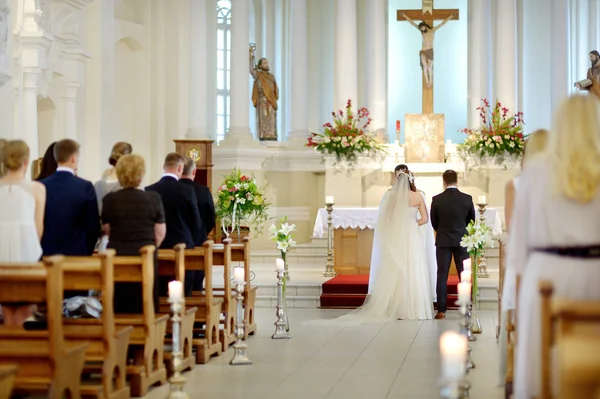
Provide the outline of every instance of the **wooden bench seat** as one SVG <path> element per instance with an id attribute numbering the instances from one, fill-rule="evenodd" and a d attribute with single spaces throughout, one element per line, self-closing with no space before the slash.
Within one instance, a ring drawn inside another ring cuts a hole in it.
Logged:
<path id="1" fill-rule="evenodd" d="M 177 244 L 172 250 L 168 249 L 159 249 L 158 254 L 158 272 L 160 277 L 180 281 L 185 287 L 185 244 Z M 194 321 L 198 310 L 197 307 L 191 307 L 186 302 L 186 308 L 181 318 L 180 325 L 180 349 L 183 355 L 180 371 L 191 370 L 195 367 L 196 360 L 193 353 L 193 345 Z M 164 353 L 164 359 L 169 378 L 174 372 L 172 353 Z M 160 309 L 161 313 L 171 314 L 171 306 L 168 302 L 168 297 L 163 297 L 159 299 L 161 304 Z M 167 331 L 172 334 L 172 324 L 170 321 Z M 165 343 L 172 344 L 173 339 L 165 339 Z"/>
<path id="2" fill-rule="evenodd" d="M 18 366 L 14 364 L 0 364 L 0 399 L 9 399 L 11 395 L 16 374 L 18 370 Z"/>
<path id="3" fill-rule="evenodd" d="M 194 323 L 194 337 L 192 341 L 192 346 L 196 352 L 196 363 L 202 364 L 206 364 L 211 356 L 219 356 L 222 352 L 222 346 L 219 340 L 219 319 L 223 302 L 223 298 L 217 298 L 213 297 L 212 280 L 213 250 L 213 241 L 207 241 L 200 247 L 192 249 L 185 249 L 184 253 L 185 265 L 185 271 L 196 271 L 203 270 L 205 273 L 205 288 L 204 295 L 198 296 L 186 297 L 186 304 L 197 308 Z M 161 299 L 161 311 L 165 311 L 170 305 L 165 299 Z M 197 336 L 204 332 L 204 339 Z M 196 327 L 202 324 L 205 326 L 203 329 Z"/>
<path id="4" fill-rule="evenodd" d="M 41 263 L 26 266 L 5 264 L 0 265 L 0 303 L 22 302 L 44 304 L 47 312 L 47 331 L 27 331 L 20 327 L 0 326 L 0 363 L 17 364 L 18 368 L 14 384 L 14 393 L 38 394 L 43 393 L 50 399 L 61 399 L 65 396 L 72 399 L 81 399 L 80 379 L 84 363 L 85 353 L 90 344 L 84 343 L 66 344 L 64 340 L 62 312 L 63 290 L 63 277 L 59 266 L 64 257 L 51 257 L 44 260 L 45 265 Z"/>
<path id="5" fill-rule="evenodd" d="M 113 306 L 114 294 L 114 264 L 115 250 L 109 250 L 94 257 L 66 257 L 61 266 L 65 290 L 95 290 L 102 293 L 101 299 L 103 307 L 100 319 L 88 318 L 65 318 L 63 322 L 65 338 L 72 342 L 85 341 L 91 343 L 86 352 L 84 371 L 88 372 L 96 370 L 101 371 L 101 379 L 100 384 L 86 383 L 82 387 L 82 396 L 97 399 L 130 399 L 130 389 L 126 382 L 127 352 L 133 327 L 129 325 L 116 326 Z"/>

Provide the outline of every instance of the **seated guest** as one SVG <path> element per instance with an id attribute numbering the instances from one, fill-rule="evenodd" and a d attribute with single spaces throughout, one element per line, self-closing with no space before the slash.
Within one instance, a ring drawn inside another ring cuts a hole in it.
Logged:
<path id="1" fill-rule="evenodd" d="M 161 179 L 156 183 L 146 187 L 147 191 L 157 192 L 161 196 L 164 208 L 167 232 L 161 247 L 171 249 L 177 244 L 184 243 L 189 250 L 198 245 L 202 245 L 206 239 L 206 234 L 203 228 L 198 209 L 194 189 L 178 182 L 182 175 L 185 161 L 181 155 L 176 153 L 170 153 L 166 156 L 163 168 L 164 173 Z M 194 276 L 194 271 L 186 271 L 185 278 L 185 293 L 187 297 L 191 295 Z"/>
<path id="2" fill-rule="evenodd" d="M 6 144 L 2 162 L 6 170 L 6 175 L 0 179 L 0 232 L 0 262 L 23 263 L 37 262 L 43 253 L 40 242 L 44 227 L 43 223 L 46 198 L 46 189 L 41 183 L 28 181 L 25 176 L 28 168 L 30 152 L 26 143 L 21 140 L 13 140 Z M 9 304 L 3 302 L 4 320 L 4 325 L 22 325 L 25 320 L 32 315 L 33 306 L 21 303 Z"/>
<path id="3" fill-rule="evenodd" d="M 519 179 L 514 208 L 510 225 L 507 265 L 522 276 L 517 306 L 517 331 L 514 382 L 514 399 L 525 399 L 539 397 L 541 385 L 541 303 L 538 283 L 544 279 L 552 283 L 556 297 L 577 300 L 600 300 L 600 224 L 598 218 L 600 213 L 600 101 L 594 96 L 574 96 L 569 98 L 557 109 L 545 152 L 527 162 Z"/>
<path id="4" fill-rule="evenodd" d="M 117 255 L 130 256 L 140 255 L 140 248 L 146 245 L 154 245 L 159 247 L 163 241 L 166 233 L 165 216 L 160 195 L 155 192 L 139 190 L 146 171 L 144 159 L 138 155 L 132 154 L 122 156 L 116 164 L 116 173 L 121 190 L 109 193 L 104 197 L 101 217 L 104 231 L 108 238 L 108 248 L 115 248 Z M 142 311 L 142 289 L 140 285 L 135 283 L 115 283 L 114 302 L 115 313 L 138 313 Z M 154 298 L 156 310 L 158 308 L 158 285 L 155 280 Z M 157 262 L 155 261 L 154 275 L 158 278 Z"/>
<path id="5" fill-rule="evenodd" d="M 43 157 L 41 162 L 41 166 L 39 174 L 35 180 L 40 181 L 48 177 L 56 172 L 58 165 L 54 157 L 54 148 L 57 142 L 53 142 L 53 143 L 49 145 Z"/>
<path id="6" fill-rule="evenodd" d="M 132 152 L 132 148 L 131 144 L 124 142 L 117 142 L 113 147 L 108 162 L 112 167 L 105 172 L 101 180 L 100 180 L 94 184 L 100 212 L 102 211 L 102 201 L 105 195 L 111 192 L 117 191 L 121 188 L 116 171 L 116 165 L 121 156 L 131 154 Z"/>
<path id="7" fill-rule="evenodd" d="M 99 215 L 95 191 L 91 182 L 75 176 L 79 158 L 79 144 L 69 139 L 58 141 L 54 149 L 54 155 L 58 165 L 56 172 L 40 182 L 46 186 L 47 196 L 44 224 L 44 234 L 42 238 L 42 245 L 44 257 L 57 254 L 79 256 L 88 256 L 93 253 L 97 242 L 100 230 Z"/>
<path id="8" fill-rule="evenodd" d="M 197 205 L 204 230 L 203 234 L 200 240 L 206 240 L 208 236 L 215 226 L 216 220 L 214 201 L 209 188 L 201 184 L 195 182 L 196 170 L 196 164 L 194 160 L 190 158 L 185 158 L 185 162 L 183 172 L 180 181 L 183 184 L 193 188 L 196 196 Z M 204 271 L 197 271 L 194 276 L 193 291 L 201 291 L 204 278 Z"/>

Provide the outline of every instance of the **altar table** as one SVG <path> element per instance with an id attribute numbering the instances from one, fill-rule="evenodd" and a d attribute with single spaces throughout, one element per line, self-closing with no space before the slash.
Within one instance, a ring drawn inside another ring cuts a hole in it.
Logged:
<path id="1" fill-rule="evenodd" d="M 334 231 L 334 268 L 337 274 L 369 274 L 374 229 L 378 214 L 378 208 L 334 208 L 332 215 L 332 223 Z M 487 208 L 484 214 L 486 224 L 491 228 L 493 236 L 502 234 L 502 226 L 500 217 L 496 208 Z M 327 236 L 327 211 L 323 208 L 318 210 L 312 236 L 322 238 Z M 476 209 L 476 216 L 479 217 L 479 213 Z"/>

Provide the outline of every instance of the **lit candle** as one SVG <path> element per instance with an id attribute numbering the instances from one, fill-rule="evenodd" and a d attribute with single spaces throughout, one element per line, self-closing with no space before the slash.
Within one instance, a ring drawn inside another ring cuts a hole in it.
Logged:
<path id="1" fill-rule="evenodd" d="M 458 292 L 458 298 L 460 303 L 463 304 L 470 302 L 471 294 L 471 283 L 469 282 L 462 282 L 457 285 Z"/>
<path id="2" fill-rule="evenodd" d="M 333 204 L 334 202 L 334 196 L 326 196 L 325 201 L 326 204 Z"/>
<path id="3" fill-rule="evenodd" d="M 471 258 L 469 257 L 463 261 L 463 270 L 471 270 L 472 268 Z"/>
<path id="4" fill-rule="evenodd" d="M 285 267 L 285 263 L 283 259 L 279 258 L 277 259 L 276 260 L 276 270 L 279 271 L 283 271 Z"/>
<path id="5" fill-rule="evenodd" d="M 478 202 L 476 203 L 480 204 L 484 204 L 487 205 L 487 200 L 486 196 L 478 196 Z"/>
<path id="6" fill-rule="evenodd" d="M 468 270 L 465 266 L 465 270 L 462 271 L 460 276 L 461 278 L 461 282 L 471 284 L 472 280 L 472 272 L 469 266 Z"/>
<path id="7" fill-rule="evenodd" d="M 243 267 L 234 267 L 233 271 L 234 273 L 234 282 L 236 283 L 240 283 L 244 282 L 245 275 L 245 271 Z"/>
<path id="8" fill-rule="evenodd" d="M 181 281 L 172 281 L 168 283 L 168 290 L 169 298 L 173 300 L 179 300 L 183 298 L 183 285 Z"/>
<path id="9" fill-rule="evenodd" d="M 401 122 L 402 121 L 398 120 L 396 122 L 396 132 L 399 133 L 401 129 Z"/>
<path id="10" fill-rule="evenodd" d="M 467 338 L 465 335 L 452 331 L 445 331 L 440 338 L 440 346 L 442 361 L 442 378 L 448 381 L 455 381 L 460 380 L 463 376 L 466 362 L 467 352 Z"/>

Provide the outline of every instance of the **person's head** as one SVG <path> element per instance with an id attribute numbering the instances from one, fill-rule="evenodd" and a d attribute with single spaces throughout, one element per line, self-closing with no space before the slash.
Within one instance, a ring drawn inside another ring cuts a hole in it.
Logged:
<path id="1" fill-rule="evenodd" d="M 553 124 L 549 137 L 547 152 L 550 157 L 550 161 L 555 171 L 555 183 L 558 190 L 567 198 L 583 203 L 588 203 L 596 196 L 600 182 L 600 129 L 600 101 L 593 95 L 575 95 L 565 100 L 555 112 Z"/>
<path id="2" fill-rule="evenodd" d="M 22 172 L 24 176 L 29 163 L 30 151 L 28 145 L 22 140 L 12 140 L 7 142 L 4 151 L 3 164 L 8 172 Z"/>
<path id="3" fill-rule="evenodd" d="M 414 182 L 414 176 L 407 166 L 404 164 L 400 164 L 395 167 L 395 175 L 397 179 L 400 173 L 404 173 L 408 175 L 409 176 L 409 180 L 410 190 L 414 192 L 416 192 L 417 191 L 416 186 Z"/>
<path id="4" fill-rule="evenodd" d="M 117 142 L 112 148 L 110 156 L 108 160 L 109 164 L 114 167 L 118 164 L 117 163 L 121 156 L 127 155 L 132 153 L 132 147 L 130 143 L 124 142 Z"/>
<path id="5" fill-rule="evenodd" d="M 128 154 L 120 157 L 115 167 L 116 172 L 119 183 L 122 188 L 138 188 L 143 180 L 146 172 L 145 162 L 142 156 L 135 154 Z"/>
<path id="6" fill-rule="evenodd" d="M 427 23 L 423 21 L 418 25 L 419 30 L 423 33 L 425 33 L 432 29 L 432 27 Z"/>
<path id="7" fill-rule="evenodd" d="M 182 174 L 182 178 L 188 178 L 194 180 L 196 173 L 196 163 L 192 158 L 186 157 Z"/>
<path id="8" fill-rule="evenodd" d="M 268 60 L 265 58 L 261 58 L 258 62 L 257 66 L 259 70 L 268 71 L 270 70 Z"/>
<path id="9" fill-rule="evenodd" d="M 546 149 L 548 140 L 549 132 L 545 129 L 538 129 L 529 135 L 525 143 L 524 153 L 522 160 L 522 166 L 523 166 L 536 156 L 543 152 Z"/>
<path id="10" fill-rule="evenodd" d="M 457 173 L 453 170 L 446 170 L 443 174 L 442 179 L 443 177 L 443 181 L 444 187 L 445 189 L 449 187 L 456 186 L 458 182 L 458 177 Z"/>
<path id="11" fill-rule="evenodd" d="M 600 53 L 596 50 L 594 50 L 589 53 L 589 55 L 592 66 L 595 66 L 598 62 L 600 59 Z"/>
<path id="12" fill-rule="evenodd" d="M 66 167 L 72 169 L 76 171 L 79 160 L 79 152 L 80 146 L 76 141 L 69 139 L 64 139 L 57 142 L 54 148 L 54 157 L 58 165 L 59 166 Z"/>
<path id="13" fill-rule="evenodd" d="M 40 168 L 40 172 L 36 179 L 37 180 L 41 180 L 50 176 L 56 171 L 58 165 L 54 156 L 54 149 L 57 142 L 53 142 L 53 143 L 49 145 L 42 159 Z"/>
<path id="14" fill-rule="evenodd" d="M 167 155 L 164 162 L 163 169 L 165 173 L 171 173 L 175 175 L 179 178 L 181 178 L 185 162 L 185 158 L 176 152 L 172 152 Z"/>

